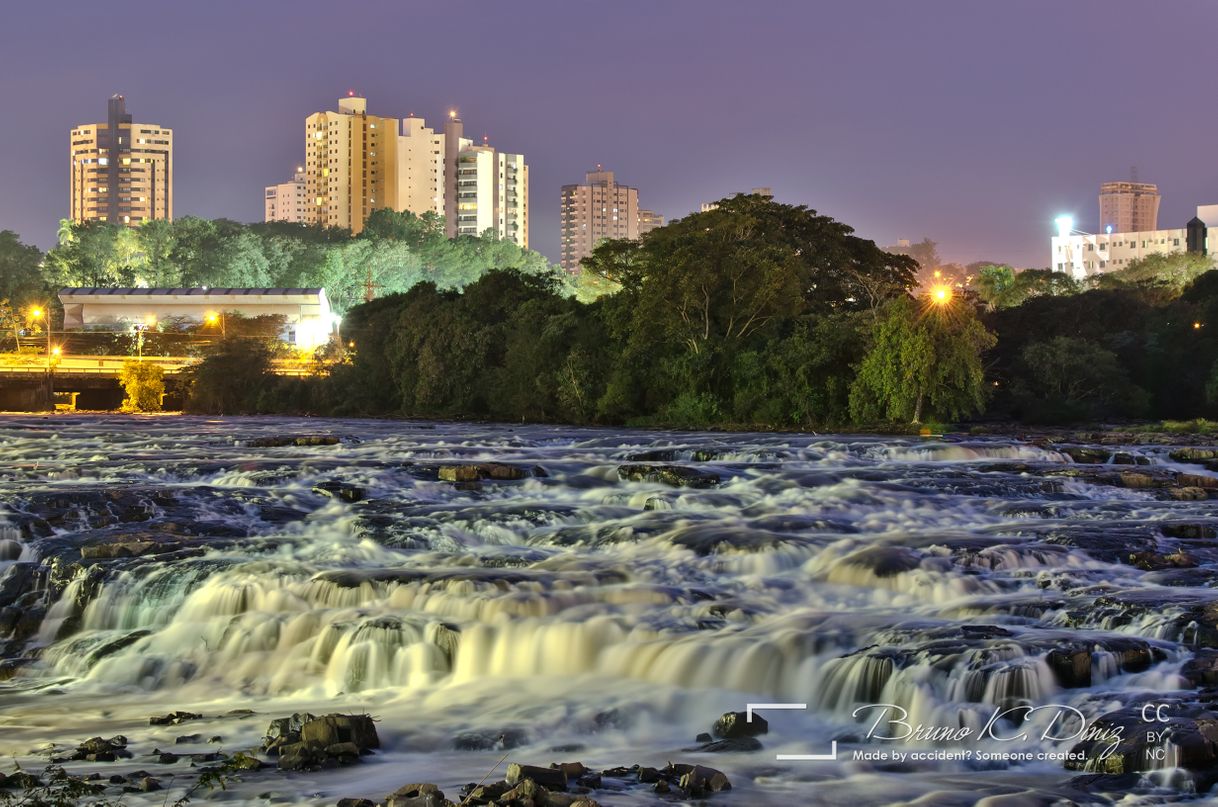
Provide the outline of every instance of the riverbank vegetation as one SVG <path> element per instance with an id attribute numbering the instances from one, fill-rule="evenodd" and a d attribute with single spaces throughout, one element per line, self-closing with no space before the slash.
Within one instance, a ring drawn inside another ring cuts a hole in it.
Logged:
<path id="1" fill-rule="evenodd" d="M 282 378 L 272 374 L 273 335 L 258 323 L 230 319 L 226 334 L 200 341 L 207 358 L 190 379 L 187 408 L 202 412 L 279 412 L 698 427 L 863 428 L 889 423 L 975 419 L 1053 423 L 1139 419 L 1179 420 L 1218 416 L 1218 273 L 1207 255 L 1154 256 L 1084 284 L 1058 273 L 987 264 L 929 289 L 916 283 L 929 275 L 912 257 L 883 251 L 841 223 L 802 207 L 743 194 L 652 231 L 640 242 L 611 241 L 600 244 L 577 277 L 561 272 L 537 254 L 489 237 L 446 239 L 438 217 L 377 211 L 361 235 L 304 226 L 182 219 L 134 228 L 64 225 L 58 246 L 43 256 L 13 238 L 0 238 L 0 294 L 18 301 L 61 285 L 92 284 L 325 286 L 345 316 L 329 373 L 311 378 Z M 167 323 L 144 339 L 143 350 L 181 352 Z M 359 303 L 369 289 L 377 299 Z"/>

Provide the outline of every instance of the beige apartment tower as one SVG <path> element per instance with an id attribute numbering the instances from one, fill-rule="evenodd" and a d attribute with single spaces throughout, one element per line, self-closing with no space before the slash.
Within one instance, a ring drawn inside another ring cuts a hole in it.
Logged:
<path id="1" fill-rule="evenodd" d="M 133 226 L 149 220 L 173 218 L 173 181 L 172 130 L 161 125 L 134 122 L 125 107 L 125 99 L 121 94 L 109 98 L 107 123 L 85 124 L 71 130 L 70 143 L 71 172 L 70 217 L 74 222 L 103 221 Z"/>
<path id="2" fill-rule="evenodd" d="M 380 208 L 397 209 L 397 119 L 367 115 L 365 98 L 350 93 L 339 101 L 339 110 L 314 113 L 306 118 L 305 171 L 307 199 L 312 209 L 306 221 L 317 225 L 349 229 L 354 234 L 361 232 L 367 218 L 373 210 Z"/>
<path id="3" fill-rule="evenodd" d="M 1144 232 L 1157 230 L 1157 217 L 1161 198 L 1156 184 L 1128 181 L 1102 182 L 1099 195 L 1100 221 L 1100 233 Z"/>
<path id="4" fill-rule="evenodd" d="M 528 168 L 522 155 L 499 152 L 486 143 L 475 145 L 463 135 L 463 124 L 453 110 L 442 133 L 426 126 L 424 119 L 411 116 L 401 120 L 367 115 L 365 99 L 352 93 L 339 101 L 339 111 L 315 113 L 306 119 L 306 156 L 303 181 L 305 204 L 299 222 L 345 228 L 358 234 L 374 209 L 387 208 L 422 215 L 431 211 L 444 217 L 448 237 L 489 233 L 528 248 Z M 292 195 L 295 182 L 265 187 L 266 220 L 290 220 L 285 195 Z"/>
<path id="5" fill-rule="evenodd" d="M 638 189 L 617 183 L 613 172 L 598 165 L 594 171 L 587 172 L 584 184 L 563 185 L 561 201 L 561 251 L 560 262 L 563 269 L 573 273 L 579 270 L 582 259 L 588 256 L 601 241 L 608 239 L 636 240 L 649 231 L 663 225 L 663 218 L 653 211 L 638 208 Z"/>

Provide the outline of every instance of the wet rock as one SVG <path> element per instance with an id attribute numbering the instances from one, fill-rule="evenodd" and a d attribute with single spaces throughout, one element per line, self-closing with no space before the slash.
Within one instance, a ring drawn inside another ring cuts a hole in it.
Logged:
<path id="1" fill-rule="evenodd" d="M 301 729 L 305 723 L 316 719 L 312 713 L 296 713 L 288 717 L 273 719 L 270 723 L 263 742 L 263 750 L 273 754 L 282 746 L 299 742 Z"/>
<path id="2" fill-rule="evenodd" d="M 196 733 L 194 734 L 184 735 L 180 736 L 175 739 L 175 744 L 197 744 L 203 742 L 203 735 Z"/>
<path id="3" fill-rule="evenodd" d="M 329 480 L 317 484 L 312 487 L 312 492 L 324 496 L 337 499 L 351 503 L 359 502 L 366 498 L 366 491 L 363 487 L 335 480 Z"/>
<path id="4" fill-rule="evenodd" d="M 177 725 L 185 722 L 202 718 L 202 714 L 182 711 L 175 711 L 161 716 L 156 716 L 149 718 L 149 725 L 155 726 L 166 725 Z"/>
<path id="5" fill-rule="evenodd" d="M 1195 653 L 1182 667 L 1180 673 L 1193 687 L 1209 687 L 1218 686 L 1218 649 L 1212 648 L 1200 648 Z"/>
<path id="6" fill-rule="evenodd" d="M 922 555 L 914 549 L 897 546 L 871 546 L 851 554 L 842 561 L 843 564 L 861 567 L 869 570 L 878 578 L 887 578 L 919 568 L 922 562 Z"/>
<path id="7" fill-rule="evenodd" d="M 337 802 L 336 807 L 377 807 L 376 803 L 368 799 L 360 798 L 342 798 Z"/>
<path id="8" fill-rule="evenodd" d="M 726 712 L 716 720 L 712 728 L 712 732 L 716 737 L 732 739 L 743 737 L 755 737 L 768 733 L 768 723 L 761 715 L 753 714 L 750 722 L 748 712 Z"/>
<path id="9" fill-rule="evenodd" d="M 543 476 L 545 472 L 539 473 L 537 468 L 525 468 L 509 464 L 484 462 L 455 465 L 447 465 L 439 466 L 436 470 L 437 477 L 440 481 L 457 482 L 476 482 L 485 480 L 504 481 L 512 481 L 524 479 L 534 475 Z"/>
<path id="10" fill-rule="evenodd" d="M 1064 688 L 1085 688 L 1091 686 L 1092 676 L 1092 655 L 1088 648 L 1075 647 L 1066 649 L 1053 649 L 1046 656 L 1046 662 L 1052 671 L 1059 684 Z"/>
<path id="11" fill-rule="evenodd" d="M 381 747 L 372 717 L 366 715 L 352 715 L 332 714 L 303 723 L 301 730 L 301 740 L 306 743 L 327 747 L 335 744 L 353 743 L 361 752 Z"/>
<path id="12" fill-rule="evenodd" d="M 550 768 L 514 763 L 508 765 L 505 781 L 509 784 L 514 785 L 528 779 L 548 789 L 566 791 L 568 782 L 566 773 L 561 769 Z"/>
<path id="13" fill-rule="evenodd" d="M 675 775 L 678 786 L 691 798 L 703 798 L 710 794 L 732 789 L 730 782 L 725 774 L 716 769 L 700 765 L 689 765 L 677 763 L 670 763 L 665 770 L 667 779 L 672 780 Z"/>
<path id="14" fill-rule="evenodd" d="M 1170 743 L 1175 765 L 1191 771 L 1196 781 L 1198 792 L 1204 792 L 1218 780 L 1218 716 L 1194 705 L 1168 704 L 1166 722 L 1154 722 L 1154 731 L 1164 733 L 1152 741 L 1141 713 L 1141 703 L 1105 715 L 1093 722 L 1093 730 L 1097 735 L 1075 745 L 1071 753 L 1086 755 L 1084 760 L 1067 760 L 1065 764 L 1068 769 L 1115 775 L 1143 772 L 1158 769 L 1163 764 L 1156 754 Z"/>
<path id="15" fill-rule="evenodd" d="M 20 542 L 9 539 L 0 539 L 0 561 L 15 561 L 22 555 L 23 547 Z"/>
<path id="16" fill-rule="evenodd" d="M 1177 523 L 1173 524 L 1163 524 L 1158 527 L 1164 536 L 1187 540 L 1212 540 L 1218 537 L 1218 530 L 1213 524 L 1195 523 Z"/>
<path id="17" fill-rule="evenodd" d="M 81 743 L 65 761 L 111 762 L 132 757 L 132 753 L 127 750 L 127 738 L 121 735 L 117 735 L 109 739 L 104 739 L 100 737 L 93 737 Z"/>
<path id="18" fill-rule="evenodd" d="M 179 755 L 169 752 L 157 752 L 157 762 L 161 764 L 174 764 L 180 759 Z"/>
<path id="19" fill-rule="evenodd" d="M 748 736 L 737 737 L 714 740 L 707 742 L 695 747 L 682 750 L 693 752 L 716 753 L 731 752 L 753 752 L 763 749 L 762 743 L 754 737 Z"/>
<path id="20" fill-rule="evenodd" d="M 1171 451 L 1169 456 L 1174 460 L 1178 462 L 1191 463 L 1196 463 L 1208 460 L 1218 459 L 1218 448 L 1210 447 L 1183 447 Z"/>
<path id="21" fill-rule="evenodd" d="M 428 783 L 404 785 L 385 798 L 385 807 L 442 807 L 450 803 L 437 785 Z"/>
<path id="22" fill-rule="evenodd" d="M 510 728 L 497 732 L 470 732 L 459 735 L 454 741 L 455 750 L 470 751 L 509 750 L 528 743 L 527 733 L 520 729 Z"/>
<path id="23" fill-rule="evenodd" d="M 341 439 L 335 435 L 282 435 L 254 438 L 247 441 L 245 446 L 256 448 L 326 446 L 339 444 Z"/>
<path id="24" fill-rule="evenodd" d="M 718 486 L 722 480 L 718 473 L 676 465 L 627 464 L 620 466 L 617 470 L 620 479 L 629 481 L 658 483 L 675 487 L 708 488 Z"/>
<path id="25" fill-rule="evenodd" d="M 1103 448 L 1088 446 L 1056 446 L 1056 450 L 1070 457 L 1074 462 L 1082 464 L 1104 464 L 1108 462 L 1111 452 Z"/>
<path id="26" fill-rule="evenodd" d="M 360 755 L 380 746 L 372 718 L 366 715 L 351 715 L 331 714 L 319 718 L 306 714 L 296 714 L 289 718 L 281 718 L 273 721 L 264 742 L 264 749 L 278 752 L 280 770 L 311 770 L 352 764 L 359 761 Z"/>
<path id="27" fill-rule="evenodd" d="M 80 553 L 82 560 L 98 560 L 140 557 L 167 553 L 179 550 L 183 545 L 178 541 L 166 540 L 164 536 L 151 534 L 146 537 L 127 535 L 122 535 L 81 546 Z"/>

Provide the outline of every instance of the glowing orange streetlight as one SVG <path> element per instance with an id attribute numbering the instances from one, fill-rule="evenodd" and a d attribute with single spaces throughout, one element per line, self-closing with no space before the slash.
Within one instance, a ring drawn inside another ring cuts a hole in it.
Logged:
<path id="1" fill-rule="evenodd" d="M 936 285 L 930 291 L 930 298 L 932 303 L 939 306 L 947 305 L 951 302 L 953 295 L 952 290 L 949 286 L 943 285 Z"/>
<path id="2" fill-rule="evenodd" d="M 1194 321 L 1193 326 L 1192 326 L 1194 330 L 1199 330 L 1203 327 L 1203 323 L 1199 321 Z"/>

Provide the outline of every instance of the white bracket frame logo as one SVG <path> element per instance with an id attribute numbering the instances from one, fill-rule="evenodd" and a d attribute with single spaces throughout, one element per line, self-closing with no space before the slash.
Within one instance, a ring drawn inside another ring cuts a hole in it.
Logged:
<path id="1" fill-rule="evenodd" d="M 798 710 L 807 711 L 807 703 L 748 703 L 746 710 L 746 723 L 752 723 L 754 711 L 769 710 Z M 837 740 L 832 740 L 830 752 L 825 754 L 777 754 L 776 759 L 780 761 L 824 761 L 837 760 Z"/>

